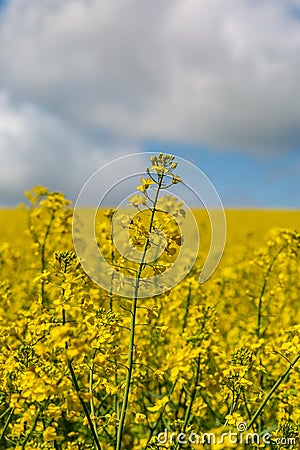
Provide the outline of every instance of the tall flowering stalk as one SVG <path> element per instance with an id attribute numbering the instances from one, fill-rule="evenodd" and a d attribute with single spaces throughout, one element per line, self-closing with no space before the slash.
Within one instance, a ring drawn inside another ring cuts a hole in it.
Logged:
<path id="1" fill-rule="evenodd" d="M 141 256 L 136 275 L 134 290 L 134 294 L 131 305 L 130 336 L 128 350 L 127 371 L 125 387 L 117 434 L 117 439 L 116 450 L 121 450 L 123 432 L 127 411 L 129 395 L 134 362 L 134 356 L 135 334 L 137 307 L 141 277 L 146 264 L 146 258 L 147 252 L 151 244 L 150 237 L 153 230 L 153 225 L 155 220 L 155 216 L 158 211 L 157 207 L 160 193 L 162 189 L 169 188 L 170 184 L 163 183 L 166 177 L 172 177 L 171 184 L 176 184 L 182 180 L 172 172 L 177 166 L 173 155 L 159 153 L 157 157 L 155 156 L 151 157 L 152 166 L 151 171 L 157 175 L 152 176 L 149 169 L 146 170 L 149 178 L 145 179 L 141 179 L 141 185 L 136 188 L 142 193 L 130 199 L 131 204 L 137 208 L 141 205 L 146 205 L 150 211 L 150 217 L 146 236 Z M 155 189 L 154 199 L 151 198 L 147 191 L 154 185 Z"/>

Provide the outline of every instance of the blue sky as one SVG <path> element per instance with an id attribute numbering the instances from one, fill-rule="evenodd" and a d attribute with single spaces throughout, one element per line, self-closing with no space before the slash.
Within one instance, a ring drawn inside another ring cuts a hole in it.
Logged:
<path id="1" fill-rule="evenodd" d="M 273 209 L 280 208 L 294 209 L 300 206 L 299 196 L 300 190 L 300 160 L 298 151 L 291 152 L 287 155 L 283 154 L 275 155 L 271 158 L 264 156 L 244 154 L 234 151 L 215 152 L 199 147 L 189 146 L 173 143 L 156 143 L 152 142 L 145 145 L 146 151 L 160 151 L 165 148 L 172 153 L 185 158 L 197 165 L 210 179 L 221 196 L 223 204 L 231 208 L 238 206 L 248 208 L 268 208 Z"/>
<path id="2" fill-rule="evenodd" d="M 238 0 L 200 2 L 196 0 L 173 0 L 146 2 L 138 0 L 111 1 L 79 0 L 72 2 L 57 0 L 0 0 L 0 206 L 13 206 L 23 200 L 23 191 L 37 184 L 44 184 L 55 190 L 61 190 L 74 200 L 86 179 L 98 168 L 115 158 L 140 151 L 163 151 L 176 154 L 193 162 L 212 180 L 226 207 L 259 208 L 299 208 L 300 178 L 300 0 Z M 134 168 L 125 167 L 121 177 Z"/>

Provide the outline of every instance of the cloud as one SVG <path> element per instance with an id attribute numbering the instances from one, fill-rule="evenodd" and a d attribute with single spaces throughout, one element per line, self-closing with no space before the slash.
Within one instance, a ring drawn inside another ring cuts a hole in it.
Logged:
<path id="1" fill-rule="evenodd" d="M 105 2 L 89 0 L 65 1 L 11 0 L 2 16 L 1 31 L 1 81 L 16 98 L 28 99 L 61 114 L 80 128 L 104 131 L 110 135 L 140 140 L 152 137 L 204 143 L 213 147 L 234 147 L 246 150 L 288 148 L 299 144 L 299 135 L 295 139 L 293 129 L 300 120 L 299 79 L 300 28 L 298 19 L 292 12 L 298 2 L 289 0 L 285 2 L 279 1 L 215 0 L 207 2 L 197 0 L 140 2 L 135 0 Z"/>
<path id="2" fill-rule="evenodd" d="M 115 143 L 100 144 L 95 140 L 85 137 L 71 125 L 63 121 L 56 116 L 43 110 L 26 103 L 15 105 L 7 94 L 0 92 L 0 157 L 1 161 L 0 172 L 0 204 L 5 205 L 13 204 L 22 201 L 22 192 L 34 185 L 43 184 L 54 190 L 62 190 L 70 199 L 75 200 L 83 184 L 92 173 L 108 162 L 123 155 L 123 153 L 135 153 L 138 149 L 134 147 L 125 147 Z M 144 166 L 138 164 L 130 170 L 140 170 Z M 120 170 L 120 179 L 124 175 Z M 92 200 L 98 200 L 95 192 L 95 196 Z"/>
<path id="3" fill-rule="evenodd" d="M 14 199 L 18 188 L 30 180 L 45 178 L 49 183 L 61 185 L 70 191 L 75 184 L 72 177 L 65 171 L 65 167 L 87 168 L 100 159 L 111 158 L 111 154 L 123 154 L 130 149 L 138 150 L 149 140 L 174 141 L 202 146 L 217 150 L 231 149 L 250 153 L 270 155 L 300 149 L 300 97 L 299 81 L 300 65 L 300 28 L 298 0 L 210 0 L 171 0 L 144 2 L 137 0 L 64 0 L 9 0 L 0 13 L 0 87 L 2 91 L 0 137 L 3 156 L 2 172 L 7 186 L 8 168 L 12 168 L 20 181 L 5 194 L 6 198 Z"/>

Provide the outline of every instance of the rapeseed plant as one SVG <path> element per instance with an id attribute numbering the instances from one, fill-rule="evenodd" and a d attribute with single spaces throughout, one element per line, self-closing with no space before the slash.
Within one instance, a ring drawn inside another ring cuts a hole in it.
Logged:
<path id="1" fill-rule="evenodd" d="M 255 446 L 272 449 L 295 448 L 299 445 L 300 403 L 299 361 L 300 357 L 299 260 L 300 232 L 291 228 L 270 230 L 263 241 L 252 235 L 253 247 L 245 246 L 246 241 L 232 242 L 238 252 L 226 250 L 224 263 L 209 281 L 200 285 L 198 279 L 203 259 L 201 253 L 194 267 L 182 281 L 171 289 L 161 289 L 160 295 L 139 299 L 139 290 L 156 275 L 165 273 L 174 263 L 183 244 L 180 233 L 180 222 L 185 220 L 185 209 L 181 203 L 164 194 L 166 187 L 182 181 L 175 171 L 180 169 L 171 155 L 159 154 L 150 161 L 152 165 L 141 179 L 136 194 L 128 201 L 137 212 L 129 223 L 124 212 L 122 223 L 128 233 L 130 247 L 138 251 L 139 259 L 128 261 L 117 251 L 111 232 L 114 210 L 100 211 L 96 224 L 96 239 L 108 263 L 122 274 L 131 275 L 135 289 L 133 299 L 122 297 L 122 285 L 117 296 L 114 290 L 106 291 L 92 282 L 83 270 L 73 248 L 71 230 L 73 209 L 62 193 L 54 193 L 40 186 L 25 194 L 31 205 L 25 212 L 28 218 L 26 232 L 11 242 L 0 242 L 0 449 L 112 450 L 195 449 L 248 449 L 250 444 L 229 442 L 202 444 L 159 443 L 158 435 L 165 430 L 176 435 L 214 433 L 219 438 L 225 430 L 236 431 L 239 423 L 246 423 L 249 430 L 261 436 L 266 432 L 272 433 L 271 445 L 261 442 Z M 112 272 L 107 274 L 112 285 L 119 283 Z"/>

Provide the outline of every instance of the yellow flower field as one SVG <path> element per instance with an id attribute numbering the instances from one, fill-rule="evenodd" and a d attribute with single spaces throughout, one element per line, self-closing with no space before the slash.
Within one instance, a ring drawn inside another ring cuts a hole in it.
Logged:
<path id="1" fill-rule="evenodd" d="M 198 284 L 198 276 L 210 243 L 208 217 L 201 211 L 195 211 L 201 235 L 200 255 L 195 266 L 184 280 L 172 289 L 154 297 L 132 300 L 104 290 L 91 281 L 82 268 L 74 251 L 72 239 L 72 206 L 63 194 L 49 192 L 46 188 L 38 187 L 27 193 L 31 207 L 0 211 L 0 343 L 0 449 L 94 449 L 111 450 L 198 449 L 299 448 L 300 402 L 300 318 L 299 211 L 226 211 L 228 231 L 226 248 L 220 265 L 212 277 L 204 284 Z M 115 252 L 110 236 L 111 211 L 102 211 L 98 219 L 97 238 L 109 262 L 116 267 L 124 264 Z M 172 245 L 167 246 L 170 265 L 180 241 L 174 234 L 165 232 Z M 139 236 L 136 230 L 130 238 L 136 240 L 136 246 L 147 248 L 147 235 Z M 140 268 L 155 272 L 165 269 L 156 263 L 147 269 L 145 264 Z M 139 191 L 149 188 L 145 179 Z M 139 264 L 123 270 L 139 270 Z"/>

